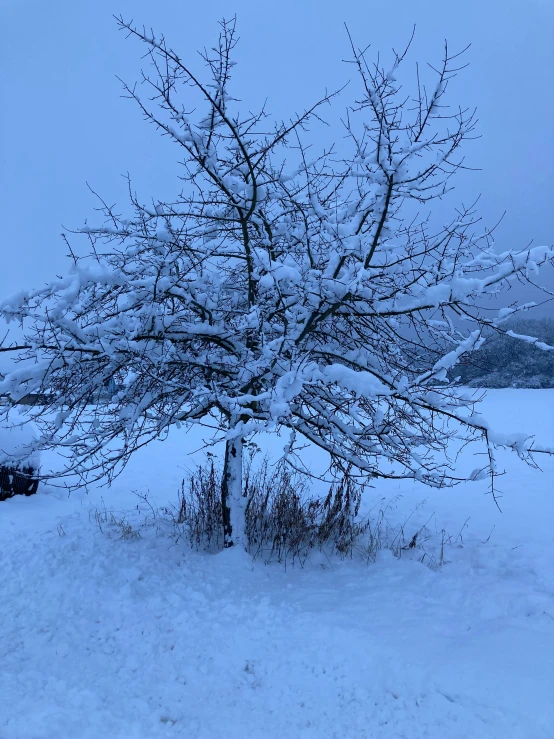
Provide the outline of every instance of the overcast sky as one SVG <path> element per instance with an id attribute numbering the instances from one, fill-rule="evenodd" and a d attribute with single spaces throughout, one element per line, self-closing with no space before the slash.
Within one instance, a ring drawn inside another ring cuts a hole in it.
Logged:
<path id="1" fill-rule="evenodd" d="M 361 45 L 370 42 L 375 53 L 401 47 L 418 25 L 410 61 L 439 61 L 445 37 L 456 50 L 472 43 L 466 59 L 472 65 L 459 76 L 451 90 L 450 102 L 478 106 L 480 140 L 466 147 L 467 162 L 483 171 L 462 176 L 457 183 L 456 200 L 466 203 L 481 193 L 480 213 L 490 226 L 507 210 L 507 214 L 496 235 L 500 249 L 554 242 L 554 8 L 553 0 L 409 0 L 382 2 L 367 0 L 281 0 L 277 3 L 248 0 L 210 0 L 192 3 L 181 0 L 96 0 L 87 3 L 76 0 L 0 0 L 1 50 L 0 199 L 2 218 L 0 276 L 0 299 L 20 289 L 34 287 L 67 270 L 66 250 L 60 237 L 62 226 L 77 227 L 94 215 L 95 202 L 87 188 L 86 181 L 108 201 L 126 207 L 122 174 L 128 171 L 143 199 L 169 197 L 178 187 L 174 148 L 143 120 L 131 101 L 122 99 L 117 75 L 131 82 L 139 77 L 143 49 L 118 31 L 112 16 L 116 12 L 163 33 L 177 50 L 200 67 L 195 51 L 216 40 L 218 19 L 237 13 L 240 39 L 234 91 L 250 106 L 268 97 L 270 111 L 282 118 L 311 103 L 327 89 L 339 87 L 351 76 L 351 69 L 340 61 L 349 54 L 344 22 Z M 554 288 L 553 269 L 541 278 Z M 331 142 L 341 131 L 325 131 Z M 339 104 L 340 110 L 348 102 L 348 91 Z"/>

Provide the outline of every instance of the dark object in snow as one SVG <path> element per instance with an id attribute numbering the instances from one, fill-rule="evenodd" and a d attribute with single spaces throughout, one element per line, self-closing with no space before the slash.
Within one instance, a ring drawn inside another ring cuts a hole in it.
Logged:
<path id="1" fill-rule="evenodd" d="M 24 495 L 29 496 L 35 494 L 38 488 L 38 482 L 37 470 L 31 466 L 27 466 L 20 468 L 9 467 L 0 465 L 0 502 L 16 495 Z"/>

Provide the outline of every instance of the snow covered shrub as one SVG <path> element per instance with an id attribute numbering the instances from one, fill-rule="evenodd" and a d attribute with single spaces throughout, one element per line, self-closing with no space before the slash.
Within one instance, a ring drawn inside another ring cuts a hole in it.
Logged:
<path id="1" fill-rule="evenodd" d="M 445 563 L 444 547 L 453 545 L 452 538 L 443 531 L 433 531 L 428 527 L 434 516 L 422 517 L 423 502 L 415 506 L 408 515 L 399 521 L 396 506 L 398 499 L 390 500 L 383 506 L 381 501 L 360 517 L 360 509 L 364 488 L 349 472 L 330 486 L 326 497 L 316 497 L 310 491 L 310 477 L 282 463 L 272 464 L 266 456 L 259 465 L 254 466 L 252 454 L 247 463 L 244 488 L 246 549 L 254 556 L 269 562 L 304 564 L 314 550 L 323 552 L 328 556 L 351 557 L 355 554 L 362 560 L 372 563 L 383 548 L 389 550 L 397 557 L 410 556 L 435 569 Z M 220 490 L 222 473 L 211 456 L 206 463 L 198 465 L 182 482 L 177 505 L 154 511 L 147 501 L 145 525 L 154 525 L 163 536 L 172 536 L 177 540 L 184 538 L 193 548 L 213 552 L 223 549 L 223 514 Z"/>
<path id="2" fill-rule="evenodd" d="M 307 477 L 281 463 L 272 468 L 266 458 L 252 478 L 248 491 L 248 500 L 246 510 L 246 533 L 249 550 L 254 554 L 259 554 L 268 560 L 275 559 L 280 562 L 304 560 L 312 549 L 316 548 L 349 557 L 368 526 L 367 522 L 358 520 L 358 516 L 363 487 L 354 481 L 348 470 L 344 472 L 341 479 L 331 485 L 328 493 L 323 499 L 310 495 Z"/>
<path id="3" fill-rule="evenodd" d="M 331 485 L 328 493 L 323 499 L 310 495 L 308 477 L 282 463 L 272 466 L 266 457 L 254 471 L 249 459 L 244 490 L 246 547 L 253 555 L 280 562 L 305 560 L 311 550 L 316 548 L 349 557 L 356 545 L 367 546 L 361 540 L 370 523 L 358 518 L 363 488 L 347 471 L 336 484 Z M 183 480 L 177 506 L 161 510 L 175 524 L 180 536 L 184 535 L 193 547 L 215 551 L 222 548 L 224 525 L 221 492 L 222 473 L 211 458 L 207 463 L 198 466 Z"/>
<path id="4" fill-rule="evenodd" d="M 23 495 L 30 496 L 37 492 L 39 481 L 39 455 L 33 447 L 37 436 L 37 431 L 32 424 L 25 423 L 25 418 L 19 414 L 12 412 L 9 416 L 4 425 L 0 427 L 0 502 L 15 495 Z"/>
<path id="5" fill-rule="evenodd" d="M 212 457 L 207 464 L 197 466 L 182 483 L 177 507 L 173 509 L 165 508 L 163 512 L 171 517 L 176 525 L 185 531 L 186 536 L 191 544 L 197 548 L 203 547 L 212 550 L 219 550 L 223 545 L 223 515 L 221 495 L 221 472 L 216 466 Z"/>
<path id="6" fill-rule="evenodd" d="M 0 467 L 0 502 L 15 495 L 22 495 L 29 496 L 35 494 L 38 488 L 38 470 L 32 466 L 12 467 L 2 464 Z"/>
<path id="7" fill-rule="evenodd" d="M 29 394 L 43 393 L 48 402 L 29 411 L 41 429 L 37 448 L 62 450 L 67 464 L 59 473 L 75 485 L 94 479 L 111 480 L 143 445 L 165 436 L 173 425 L 211 429 L 212 441 L 226 441 L 221 486 L 224 546 L 246 546 L 243 447 L 259 432 L 285 432 L 288 438 L 283 461 L 296 467 L 306 444 L 323 449 L 338 477 L 355 468 L 370 481 L 408 479 L 438 488 L 488 477 L 493 495 L 498 474 L 497 447 L 509 448 L 530 464 L 541 450 L 531 437 L 494 433 L 470 397 L 449 380 L 447 372 L 484 343 L 491 328 L 548 353 L 554 346 L 504 330 L 506 320 L 529 306 L 490 309 L 502 289 L 532 278 L 541 265 L 554 261 L 554 248 L 540 246 L 511 251 L 498 250 L 472 205 L 434 215 L 431 205 L 451 189 L 451 179 L 465 164 L 461 146 L 474 137 L 475 111 L 446 103 L 454 79 L 464 64 L 445 44 L 441 63 L 403 75 L 408 51 L 392 54 L 389 66 L 369 62 L 365 51 L 352 44 L 349 69 L 356 76 L 357 90 L 342 119 L 344 130 L 331 132 L 329 145 L 318 152 L 311 131 L 339 94 L 326 94 L 291 120 L 271 119 L 265 109 L 241 112 L 232 84 L 236 38 L 235 21 L 223 22 L 217 45 L 201 54 L 207 75 L 191 67 L 164 39 L 120 19 L 119 28 L 145 48 L 152 70 L 143 74 L 142 85 L 123 85 L 143 116 L 174 146 L 181 168 L 175 197 L 163 202 L 150 194 L 142 201 L 129 183 L 130 213 L 100 200 L 101 221 L 77 230 L 86 245 L 84 253 L 68 241 L 72 262 L 68 275 L 2 302 L 0 316 L 23 325 L 24 340 L 0 348 L 15 353 L 19 366 L 0 381 L 0 391 L 13 405 Z M 452 440 L 480 444 L 479 466 L 465 476 L 449 457 Z M 275 502 L 284 516 L 299 515 L 297 502 L 286 490 Z M 111 383 L 117 392 L 103 392 Z"/>

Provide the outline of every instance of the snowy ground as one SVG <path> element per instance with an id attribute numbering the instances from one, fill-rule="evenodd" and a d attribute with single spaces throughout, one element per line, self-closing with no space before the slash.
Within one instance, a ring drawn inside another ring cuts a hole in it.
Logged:
<path id="1" fill-rule="evenodd" d="M 224 739 L 398 739 L 553 739 L 554 729 L 554 460 L 542 459 L 543 473 L 503 455 L 509 474 L 502 481 L 501 515 L 481 483 L 432 494 L 417 486 L 382 485 L 369 496 L 368 506 L 403 495 L 389 515 L 393 523 L 405 521 L 412 509 L 426 497 L 428 502 L 405 523 L 408 534 L 433 515 L 429 527 L 437 536 L 426 545 L 433 549 L 445 528 L 457 543 L 444 551 L 449 562 L 436 571 L 410 558 L 397 559 L 384 550 L 374 565 L 316 559 L 304 568 L 281 568 L 226 555 L 202 555 L 157 534 L 155 528 L 142 528 L 140 537 L 120 538 L 117 527 L 100 531 L 94 516 L 97 509 L 129 512 L 137 504 L 131 490 L 147 491 L 158 504 L 175 498 L 185 458 L 196 442 L 177 431 L 170 439 L 143 452 L 111 489 L 70 496 L 45 488 L 34 498 L 15 498 L 0 504 L 0 739 L 154 739 L 158 737 Z M 531 430 L 545 443 L 554 444 L 554 391 L 505 390 L 489 392 L 488 416 L 503 431 Z M 456 537 L 470 515 L 461 539 Z"/>

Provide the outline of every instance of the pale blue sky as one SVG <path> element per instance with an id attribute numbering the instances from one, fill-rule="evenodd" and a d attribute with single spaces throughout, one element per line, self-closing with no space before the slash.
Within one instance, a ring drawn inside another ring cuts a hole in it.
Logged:
<path id="1" fill-rule="evenodd" d="M 76 227 L 93 214 L 94 200 L 85 186 L 86 181 L 108 201 L 126 207 L 122 173 L 129 171 L 142 197 L 162 198 L 178 189 L 173 147 L 142 120 L 132 103 L 121 98 L 116 74 L 130 81 L 139 77 L 141 48 L 118 32 L 111 14 L 120 13 L 164 33 L 183 56 L 196 60 L 196 49 L 215 40 L 220 17 L 238 15 L 240 41 L 234 91 L 252 106 L 268 97 L 270 111 L 284 117 L 316 99 L 326 88 L 333 89 L 350 77 L 350 69 L 340 61 L 349 53 L 343 25 L 346 21 L 360 44 L 371 43 L 374 51 L 388 52 L 391 46 L 401 47 L 418 24 L 412 59 L 438 61 L 445 37 L 455 49 L 473 43 L 466 60 L 472 64 L 454 84 L 450 101 L 478 106 L 481 139 L 467 147 L 468 162 L 484 171 L 459 178 L 455 199 L 466 202 L 481 192 L 480 212 L 490 225 L 507 209 L 508 213 L 496 236 L 502 249 L 554 241 L 554 5 L 551 1 L 467 0 L 460 4 L 445 0 L 404 0 L 397 2 L 282 0 L 278 3 L 232 0 L 189 3 L 178 0 L 97 0 L 90 2 L 59 0 L 55 2 L 0 0 L 1 51 L 0 194 L 2 221 L 0 276 L 0 298 L 24 287 L 35 287 L 67 269 L 66 250 L 59 236 L 63 226 Z M 554 283 L 551 270 L 543 279 Z M 324 143 L 318 131 L 316 144 Z"/>

